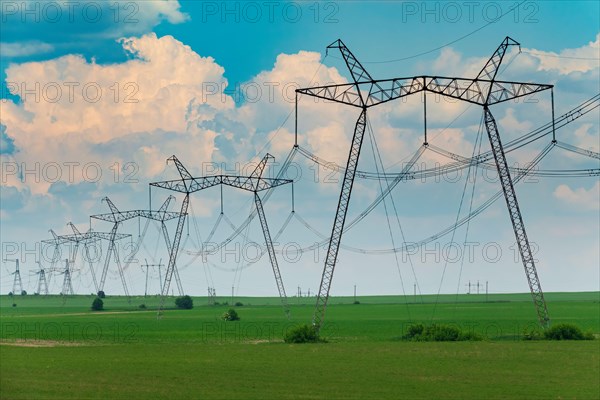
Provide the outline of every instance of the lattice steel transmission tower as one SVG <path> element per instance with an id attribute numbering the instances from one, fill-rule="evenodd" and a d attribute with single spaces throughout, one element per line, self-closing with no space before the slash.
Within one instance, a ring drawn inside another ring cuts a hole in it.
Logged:
<path id="1" fill-rule="evenodd" d="M 148 296 L 147 295 L 148 280 L 149 268 L 152 267 L 158 267 L 159 271 L 159 287 L 161 294 L 162 292 L 162 284 L 161 271 L 161 267 L 165 265 L 163 264 L 162 263 L 162 259 L 160 259 L 158 264 L 149 264 L 147 260 L 145 260 L 146 262 L 145 264 L 141 265 L 141 267 L 146 269 L 145 288 L 144 297 Z"/>
<path id="2" fill-rule="evenodd" d="M 14 277 L 12 291 L 13 295 L 21 295 L 23 291 L 22 281 L 20 273 L 19 263 L 19 259 L 4 259 L 5 262 L 11 261 L 15 262 L 15 271 L 11 274 L 15 276 Z M 18 293 L 17 291 L 17 286 L 19 289 Z"/>
<path id="3" fill-rule="evenodd" d="M 356 123 L 335 217 L 313 318 L 313 323 L 319 330 L 323 323 L 332 280 L 340 244 L 365 130 L 368 108 L 410 95 L 429 92 L 482 106 L 484 115 L 485 124 L 510 217 L 539 321 L 543 327 L 549 326 L 549 318 L 546 304 L 536 270 L 530 244 L 525 229 L 497 125 L 490 110 L 490 106 L 546 90 L 552 90 L 553 85 L 496 80 L 496 76 L 508 47 L 520 44 L 507 36 L 474 79 L 436 76 L 420 76 L 379 80 L 374 80 L 371 76 L 341 40 L 334 41 L 327 49 L 338 49 L 352 77 L 352 83 L 297 89 L 296 93 L 324 99 L 360 108 L 361 112 Z M 554 132 L 554 107 L 552 94 L 552 116 Z"/>
<path id="4" fill-rule="evenodd" d="M 216 299 L 216 292 L 215 288 L 209 287 L 208 288 L 208 305 L 215 305 Z"/>
<path id="5" fill-rule="evenodd" d="M 110 261 L 111 255 L 113 256 L 120 272 L 122 276 L 122 269 L 118 255 L 115 246 L 115 239 L 117 234 L 118 226 L 124 221 L 140 217 L 157 221 L 161 223 L 161 229 L 169 254 L 171 251 L 171 245 L 165 222 L 179 217 L 180 213 L 167 211 L 170 203 L 175 197 L 169 196 L 158 210 L 138 210 L 120 211 L 108 197 L 103 197 L 102 202 L 106 202 L 112 212 L 109 213 L 92 215 L 91 218 L 102 220 L 113 223 L 109 240 L 109 247 L 103 270 L 102 271 L 99 290 L 103 290 Z M 182 296 L 184 293 L 178 270 L 175 265 L 174 272 L 179 293 Z"/>
<path id="6" fill-rule="evenodd" d="M 111 233 L 93 231 L 89 230 L 82 234 L 73 223 L 69 222 L 68 224 L 71 228 L 74 234 L 60 235 L 56 235 L 51 229 L 50 231 L 53 235 L 53 239 L 44 241 L 42 242 L 56 245 L 55 246 L 55 254 L 59 254 L 59 246 L 68 243 L 74 243 L 75 245 L 71 254 L 70 255 L 70 261 L 72 265 L 75 265 L 77 255 L 80 244 L 83 244 L 86 253 L 84 258 L 87 258 L 94 285 L 97 293 L 100 291 L 93 266 L 92 259 L 89 253 L 89 247 L 91 243 L 94 243 L 102 239 L 105 240 L 110 240 Z M 115 234 L 115 240 L 119 240 L 131 237 L 129 234 Z"/>
<path id="7" fill-rule="evenodd" d="M 49 294 L 48 283 L 46 277 L 46 272 L 44 268 L 42 266 L 40 261 L 38 261 L 39 269 L 40 270 L 34 273 L 38 275 L 38 279 L 37 292 L 40 295 L 47 295 Z"/>
<path id="8" fill-rule="evenodd" d="M 205 177 L 193 177 L 178 159 L 174 155 L 167 160 L 174 162 L 182 179 L 152 183 L 149 185 L 179 192 L 185 194 L 169 260 L 159 308 L 159 314 L 164 304 L 164 299 L 168 291 L 186 217 L 190 194 L 199 191 L 220 185 L 225 185 L 253 192 L 257 211 L 260 221 L 279 293 L 285 311 L 289 316 L 289 308 L 287 302 L 287 298 L 278 265 L 262 203 L 258 192 L 293 182 L 293 180 L 262 177 L 267 161 L 275 159 L 268 153 L 260 162 L 250 176 L 222 175 L 217 175 Z"/>
<path id="9" fill-rule="evenodd" d="M 69 259 L 65 259 L 65 268 L 63 272 L 64 276 L 63 284 L 62 286 L 61 295 L 66 296 L 70 295 L 74 295 L 74 291 L 73 289 L 71 275 L 71 271 Z"/>

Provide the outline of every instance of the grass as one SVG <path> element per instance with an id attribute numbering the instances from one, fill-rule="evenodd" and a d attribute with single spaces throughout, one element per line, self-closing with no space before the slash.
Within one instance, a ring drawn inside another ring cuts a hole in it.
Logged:
<path id="1" fill-rule="evenodd" d="M 206 298 L 195 298 L 193 310 L 167 310 L 159 321 L 156 317 L 157 297 L 134 298 L 130 305 L 123 297 L 104 298 L 105 311 L 91 312 L 92 295 L 67 298 L 34 296 L 15 297 L 16 308 L 8 296 L 0 296 L 0 338 L 3 342 L 36 343 L 46 347 L 0 346 L 0 399 L 178 399 L 182 398 L 225 399 L 371 399 L 397 398 L 476 399 L 542 399 L 561 398 L 600 399 L 600 341 L 559 342 L 519 340 L 524 329 L 535 326 L 535 314 L 528 294 L 489 296 L 487 303 L 484 295 L 442 296 L 436 306 L 434 296 L 425 296 L 422 303 L 407 303 L 404 298 L 391 296 L 359 297 L 360 304 L 354 306 L 352 297 L 332 299 L 323 333 L 329 344 L 284 344 L 282 338 L 289 329 L 311 320 L 314 299 L 291 299 L 292 317 L 286 320 L 277 298 L 235 298 L 245 306 L 236 308 L 242 320 L 224 323 L 219 317 L 231 306 L 206 307 Z M 600 292 L 587 293 L 550 293 L 546 295 L 553 323 L 575 323 L 586 331 L 600 334 Z M 483 342 L 419 343 L 395 341 L 414 322 L 450 324 L 483 335 Z M 143 302 L 149 310 L 137 308 Z"/>

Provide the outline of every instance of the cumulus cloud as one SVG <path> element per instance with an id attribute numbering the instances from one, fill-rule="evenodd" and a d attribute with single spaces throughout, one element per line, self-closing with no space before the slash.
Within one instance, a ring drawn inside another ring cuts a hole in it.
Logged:
<path id="1" fill-rule="evenodd" d="M 522 49 L 525 53 L 538 60 L 537 71 L 547 70 L 552 71 L 557 71 L 561 74 L 570 74 L 575 72 L 584 73 L 593 70 L 598 69 L 600 65 L 600 32 L 594 40 L 585 45 L 578 48 L 569 49 L 565 49 L 557 53 L 532 49 Z"/>
<path id="2" fill-rule="evenodd" d="M 554 192 L 554 196 L 558 199 L 580 210 L 600 210 L 600 182 L 596 182 L 593 187 L 587 189 L 583 187 L 572 189 L 567 185 L 562 184 L 557 187 Z"/>
<path id="3" fill-rule="evenodd" d="M 154 33 L 137 38 L 128 38 L 121 41 L 124 49 L 132 55 L 131 59 L 121 64 L 100 65 L 76 55 L 68 55 L 52 60 L 11 65 L 6 71 L 8 89 L 23 100 L 18 104 L 9 100 L 3 105 L 2 123 L 6 126 L 6 134 L 13 140 L 21 158 L 42 163 L 62 161 L 96 162 L 107 154 L 121 159 L 144 163 L 144 156 L 153 153 L 145 148 L 163 142 L 164 150 L 176 150 L 187 145 L 177 145 L 176 135 L 161 135 L 156 132 L 189 133 L 188 153 L 194 145 L 196 153 L 204 157 L 209 156 L 214 136 L 209 132 L 193 134 L 189 131 L 187 109 L 192 102 L 201 101 L 208 119 L 217 111 L 233 107 L 231 99 L 225 97 L 223 101 L 205 96 L 206 82 L 214 82 L 226 86 L 227 82 L 223 76 L 224 70 L 209 57 L 202 57 L 169 35 L 158 38 Z M 50 185 L 42 180 L 32 190 L 37 193 L 45 192 Z M 137 151 L 141 159 L 131 160 Z M 151 133 L 150 137 L 135 133 Z"/>

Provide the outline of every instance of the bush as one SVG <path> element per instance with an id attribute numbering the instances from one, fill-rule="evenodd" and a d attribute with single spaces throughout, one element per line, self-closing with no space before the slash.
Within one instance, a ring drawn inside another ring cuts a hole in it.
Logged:
<path id="1" fill-rule="evenodd" d="M 462 332 L 459 328 L 452 326 L 435 324 L 428 326 L 421 324 L 414 324 L 409 326 L 406 334 L 402 338 L 403 340 L 414 341 L 475 341 L 482 340 L 481 337 L 473 332 Z"/>
<path id="2" fill-rule="evenodd" d="M 103 301 L 98 297 L 94 299 L 91 309 L 94 311 L 99 311 L 103 310 Z"/>
<path id="3" fill-rule="evenodd" d="M 240 320 L 240 318 L 237 312 L 233 309 L 229 309 L 228 311 L 223 314 L 222 319 L 226 321 L 236 321 Z"/>
<path id="4" fill-rule="evenodd" d="M 540 340 L 543 338 L 542 334 L 539 330 L 535 328 L 530 328 L 532 329 L 526 329 L 523 331 L 522 340 L 530 341 L 533 340 Z"/>
<path id="5" fill-rule="evenodd" d="M 21 293 L 22 296 L 26 296 L 27 294 L 28 293 L 24 290 L 22 290 Z"/>
<path id="6" fill-rule="evenodd" d="M 102 299 L 105 298 L 105 292 L 102 290 L 100 290 L 97 294 L 98 298 Z"/>
<path id="7" fill-rule="evenodd" d="M 18 305 L 16 303 L 12 303 L 12 307 L 16 307 Z"/>
<path id="8" fill-rule="evenodd" d="M 313 325 L 304 324 L 290 330 L 285 334 L 284 339 L 285 343 L 312 343 L 325 342 L 325 340 L 321 339 L 317 330 L 315 326 Z"/>
<path id="9" fill-rule="evenodd" d="M 8 293 L 8 296 L 13 296 L 13 292 L 12 291 Z"/>
<path id="10" fill-rule="evenodd" d="M 189 295 L 185 295 L 185 296 L 178 297 L 175 301 L 176 306 L 181 309 L 192 309 L 193 307 L 193 300 Z"/>
<path id="11" fill-rule="evenodd" d="M 360 304 L 360 301 L 357 300 L 352 303 L 356 305 Z"/>
<path id="12" fill-rule="evenodd" d="M 589 333 L 585 335 L 582 331 L 578 326 L 571 324 L 565 323 L 555 325 L 548 329 L 544 333 L 544 337 L 549 340 L 589 340 L 593 339 L 593 335 Z"/>
<path id="13" fill-rule="evenodd" d="M 243 306 L 245 305 L 241 302 L 236 302 L 234 305 L 234 306 L 239 307 Z"/>
<path id="14" fill-rule="evenodd" d="M 139 307 L 139 309 L 146 309 L 147 308 L 145 304 L 140 304 Z"/>

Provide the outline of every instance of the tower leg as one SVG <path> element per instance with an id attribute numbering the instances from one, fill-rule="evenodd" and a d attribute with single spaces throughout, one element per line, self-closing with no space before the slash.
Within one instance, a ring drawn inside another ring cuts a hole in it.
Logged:
<path id="1" fill-rule="evenodd" d="M 316 303 L 313 319 L 313 325 L 319 330 L 323 322 L 333 275 L 338 253 L 351 194 L 358 161 L 366 127 L 366 108 L 364 108 L 361 113 L 356 123 L 353 137 L 343 181 L 335 217 L 321 281 Z"/>
<path id="2" fill-rule="evenodd" d="M 161 292 L 161 298 L 158 309 L 158 314 L 160 314 L 164 305 L 165 297 L 168 293 L 175 265 L 180 243 L 189 203 L 189 193 L 187 193 L 182 203 L 181 210 L 178 220 L 178 223 L 172 246 L 171 245 L 169 262 L 165 276 L 165 280 Z"/>
<path id="3" fill-rule="evenodd" d="M 269 230 L 261 199 L 256 192 L 254 194 L 256 207 L 263 232 L 273 271 L 284 311 L 289 319 L 289 306 L 287 302 L 287 298 L 284 285 L 282 279 L 278 265 L 275 251 L 273 247 L 272 241 Z"/>
<path id="4" fill-rule="evenodd" d="M 509 169 L 501 142 L 496 122 L 488 107 L 484 105 L 484 119 L 488 135 L 498 172 L 514 231 L 521 258 L 523 263 L 529 286 L 540 324 L 545 328 L 548 326 L 550 321 L 546 304 L 540 282 L 538 277 L 530 244 L 526 232 Z"/>

